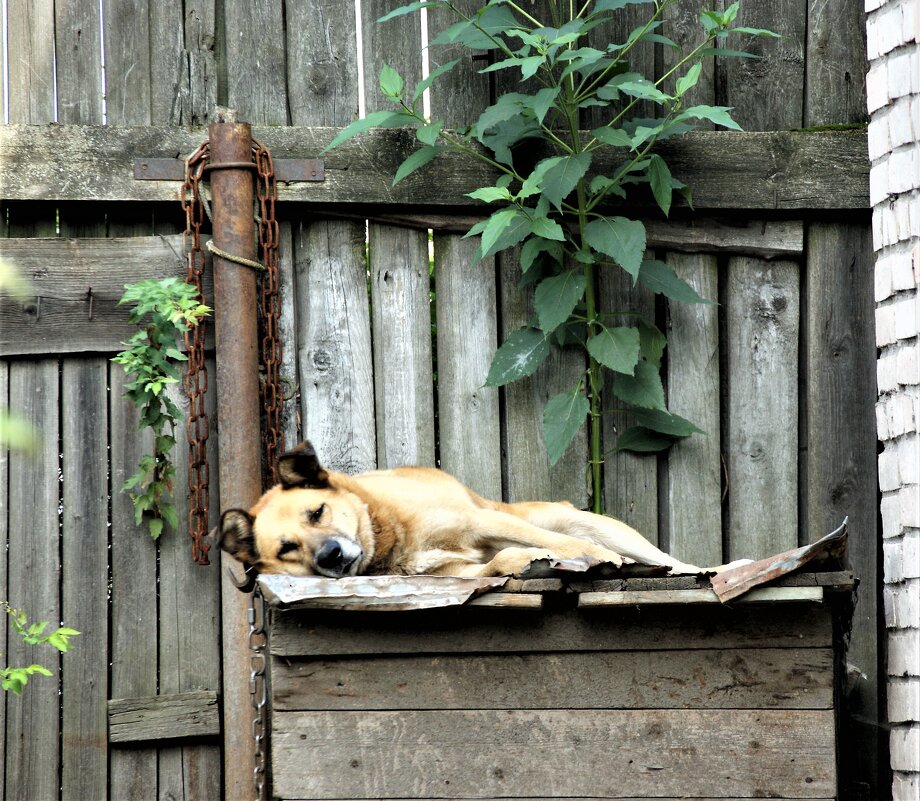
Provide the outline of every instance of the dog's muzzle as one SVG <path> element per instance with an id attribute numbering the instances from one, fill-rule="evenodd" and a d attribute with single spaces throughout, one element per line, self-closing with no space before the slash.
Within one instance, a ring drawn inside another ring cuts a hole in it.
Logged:
<path id="1" fill-rule="evenodd" d="M 328 577 L 337 578 L 356 575 L 364 552 L 360 545 L 350 539 L 337 537 L 331 537 L 325 541 L 315 553 L 314 560 L 317 572 Z"/>

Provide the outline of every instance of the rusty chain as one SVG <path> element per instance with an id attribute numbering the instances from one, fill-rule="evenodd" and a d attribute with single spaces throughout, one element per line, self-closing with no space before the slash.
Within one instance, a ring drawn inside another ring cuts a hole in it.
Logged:
<path id="1" fill-rule="evenodd" d="M 280 315 L 280 292 L 278 258 L 279 227 L 275 215 L 277 187 L 271 153 L 260 143 L 253 139 L 252 150 L 256 171 L 256 190 L 258 234 L 265 270 L 260 272 L 259 320 L 262 332 L 260 358 L 264 375 L 260 382 L 264 419 L 262 430 L 263 450 L 269 485 L 276 482 L 275 473 L 277 458 L 285 447 L 281 422 L 283 394 L 280 376 L 281 348 L 278 326 Z M 208 548 L 209 470 L 207 456 L 209 420 L 205 405 L 208 382 L 204 350 L 205 326 L 203 322 L 186 333 L 185 341 L 188 357 L 185 386 L 189 401 L 187 428 L 189 448 L 189 533 L 192 540 L 192 559 L 202 565 L 208 565 Z M 209 165 L 210 147 L 206 141 L 187 158 L 185 166 L 185 178 L 181 192 L 181 200 L 186 219 L 187 281 L 197 288 L 201 303 L 205 303 L 202 282 L 206 258 L 201 240 L 202 227 L 209 214 L 200 183 Z"/>

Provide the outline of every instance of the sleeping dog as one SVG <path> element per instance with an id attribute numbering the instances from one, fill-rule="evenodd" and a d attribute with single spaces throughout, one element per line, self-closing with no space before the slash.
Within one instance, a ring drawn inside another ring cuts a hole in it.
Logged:
<path id="1" fill-rule="evenodd" d="M 677 573 L 700 573 L 700 569 L 671 558 L 625 524 L 612 518 L 576 509 L 569 503 L 528 502 L 506 503 L 484 499 L 447 473 L 434 468 L 405 467 L 350 476 L 322 468 L 311 443 L 303 443 L 280 458 L 278 466 L 279 484 L 268 490 L 250 510 L 230 509 L 223 513 L 216 537 L 218 545 L 246 566 L 248 574 L 320 575 L 335 578 L 365 574 L 437 575 L 467 577 L 518 575 L 535 559 L 589 559 L 618 566 L 628 562 L 664 566 Z"/>

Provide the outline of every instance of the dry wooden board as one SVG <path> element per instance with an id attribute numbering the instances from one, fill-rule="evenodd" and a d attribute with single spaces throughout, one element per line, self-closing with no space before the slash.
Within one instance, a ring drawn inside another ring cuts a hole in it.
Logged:
<path id="1" fill-rule="evenodd" d="M 693 710 L 581 711 L 576 715 L 564 710 L 506 710 L 498 711 L 302 712 L 277 713 L 273 729 L 273 792 L 282 797 L 312 798 L 475 797 L 511 794 L 539 797 L 594 795 L 627 798 L 664 795 L 812 796 L 825 798 L 835 792 L 834 713 L 830 710 L 782 711 Z"/>
<path id="2" fill-rule="evenodd" d="M 549 708 L 566 709 L 716 708 L 832 708 L 833 698 L 833 653 L 830 648 L 802 649 L 765 648 L 721 650 L 452 655 L 324 660 L 274 660 L 271 667 L 273 708 L 277 711 L 302 710 L 491 709 Z"/>
<path id="3" fill-rule="evenodd" d="M 690 801 L 769 801 L 761 797 L 747 797 L 743 798 L 735 797 L 702 798 L 697 796 Z M 605 799 L 614 799 L 623 797 L 593 795 L 589 797 L 566 797 L 565 801 L 605 801 Z M 477 798 L 477 801 L 533 801 L 533 799 L 508 796 L 503 795 L 500 799 L 494 796 L 487 798 Z M 687 796 L 669 798 L 656 796 L 656 801 L 688 801 Z M 814 798 L 807 801 L 837 801 L 835 798 L 826 798 L 820 799 Z M 418 801 L 418 799 L 399 798 L 401 799 L 390 799 L 387 801 Z M 806 801 L 805 799 L 787 797 L 785 801 Z M 345 801 L 345 799 L 337 798 L 335 799 L 328 799 L 325 801 Z M 304 799 L 287 799 L 284 801 L 307 801 Z"/>
<path id="4" fill-rule="evenodd" d="M 213 691 L 194 691 L 167 695 L 161 695 L 144 698 L 113 699 L 108 702 L 109 722 L 109 741 L 115 743 L 140 742 L 155 740 L 215 735 L 220 734 L 220 714 L 217 693 Z"/>
<path id="5" fill-rule="evenodd" d="M 679 642 L 682 649 L 768 647 L 823 647 L 831 644 L 831 610 L 815 604 L 788 604 L 777 607 L 726 608 L 720 605 L 697 606 L 682 610 L 664 607 L 605 609 L 581 612 L 535 615 L 526 612 L 516 615 L 509 609 L 497 617 L 494 610 L 469 608 L 401 613 L 275 613 L 271 631 L 271 653 L 282 656 L 440 653 L 556 651 L 563 650 L 667 650 Z"/>
<path id="6" fill-rule="evenodd" d="M 720 131 L 695 133 L 663 143 L 658 149 L 676 177 L 693 187 L 695 209 L 860 209 L 868 207 L 868 164 L 866 132 L 854 131 L 741 133 Z M 176 201 L 179 182 L 134 180 L 134 159 L 185 157 L 207 138 L 205 130 L 161 127 L 38 126 L 0 125 L 0 160 L 5 168 L 0 177 L 0 199 Z M 319 203 L 469 206 L 477 204 L 464 194 L 494 182 L 495 174 L 463 155 L 445 154 L 394 188 L 391 181 L 401 161 L 417 147 L 412 130 L 390 129 L 371 131 L 323 155 L 326 179 L 321 183 L 293 183 L 279 188 L 280 199 Z M 254 136 L 271 149 L 275 158 L 315 158 L 337 133 L 339 128 L 254 127 Z M 594 167 L 600 174 L 618 162 L 619 154 L 611 152 L 596 157 Z"/>
<path id="7" fill-rule="evenodd" d="M 0 298 L 0 313 L 4 321 L 0 331 L 0 355 L 25 355 L 90 351 L 116 351 L 137 329 L 128 323 L 129 306 L 118 306 L 126 284 L 146 279 L 170 276 L 186 277 L 183 236 L 173 235 L 158 237 L 0 239 L 0 257 L 10 260 L 30 283 L 33 296 L 20 303 L 8 297 Z M 205 297 L 211 297 L 210 271 L 206 272 Z"/>
<path id="8" fill-rule="evenodd" d="M 628 590 L 617 592 L 594 592 L 582 593 L 579 597 L 579 607 L 646 605 L 697 604 L 706 604 L 721 603 L 712 589 L 689 589 L 672 591 L 662 590 L 645 591 L 641 590 Z M 735 599 L 731 603 L 821 602 L 823 598 L 823 587 L 768 587 L 752 590 Z"/>

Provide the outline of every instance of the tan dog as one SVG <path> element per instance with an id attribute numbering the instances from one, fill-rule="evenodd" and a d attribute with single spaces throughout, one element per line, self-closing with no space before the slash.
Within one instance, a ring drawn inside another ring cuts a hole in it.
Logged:
<path id="1" fill-rule="evenodd" d="M 351 476 L 323 469 L 312 446 L 306 442 L 281 457 L 278 468 L 281 483 L 267 491 L 251 510 L 231 509 L 223 513 L 216 542 L 246 566 L 248 572 L 305 576 L 318 574 L 335 578 L 365 574 L 440 575 L 470 577 L 518 574 L 535 559 L 588 557 L 618 565 L 632 561 L 649 565 L 665 565 L 675 572 L 696 573 L 701 570 L 671 558 L 622 521 L 575 509 L 570 503 L 503 503 L 483 499 L 450 475 L 434 468 L 398 468 Z"/>

